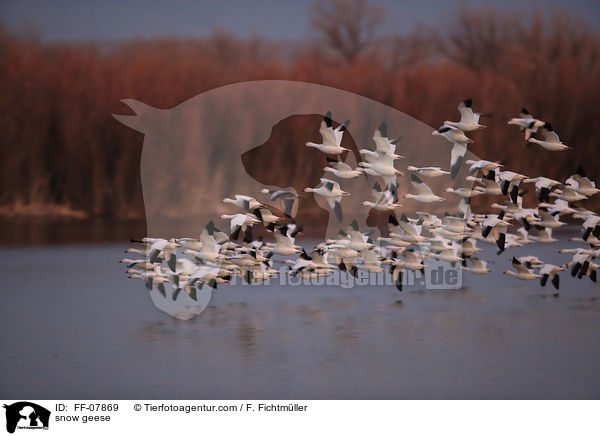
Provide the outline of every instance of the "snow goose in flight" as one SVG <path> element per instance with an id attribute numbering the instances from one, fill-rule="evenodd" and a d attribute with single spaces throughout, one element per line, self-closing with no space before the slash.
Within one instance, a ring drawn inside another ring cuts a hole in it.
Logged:
<path id="1" fill-rule="evenodd" d="M 521 227 L 516 231 L 515 238 L 516 236 L 516 240 L 521 246 L 524 245 L 531 244 L 535 241 L 529 238 L 529 232 L 525 227 Z"/>
<path id="2" fill-rule="evenodd" d="M 466 160 L 466 164 L 470 165 L 469 171 L 469 175 L 473 175 L 477 172 L 480 171 L 484 172 L 484 177 L 488 172 L 493 171 L 503 166 L 502 164 L 485 160 Z"/>
<path id="3" fill-rule="evenodd" d="M 565 185 L 562 190 L 558 189 L 550 193 L 549 196 L 564 200 L 570 203 L 587 199 L 588 197 L 579 193 L 575 190 L 569 185 Z"/>
<path id="4" fill-rule="evenodd" d="M 466 132 L 473 131 L 484 128 L 487 126 L 479 124 L 479 120 L 482 115 L 488 115 L 486 114 L 474 113 L 472 109 L 472 99 L 469 98 L 459 104 L 458 109 L 462 118 L 457 122 L 445 121 L 444 124 L 463 131 Z"/>
<path id="5" fill-rule="evenodd" d="M 551 215 L 547 209 L 543 207 L 538 207 L 538 214 L 541 220 L 537 221 L 537 225 L 547 228 L 557 228 L 566 225 L 566 223 L 560 221 L 558 215 Z"/>
<path id="6" fill-rule="evenodd" d="M 419 259 L 414 251 L 406 250 L 401 254 L 405 257 L 405 261 L 398 261 L 398 264 L 404 268 L 414 271 L 421 270 L 425 268 L 423 261 Z"/>
<path id="7" fill-rule="evenodd" d="M 424 218 L 420 218 L 416 222 L 412 222 L 403 214 L 398 222 L 392 214 L 389 218 L 389 223 L 401 228 L 403 231 L 402 235 L 397 233 L 399 232 L 392 230 L 392 235 L 396 235 L 403 241 L 413 244 L 424 243 L 422 242 L 428 241 L 428 238 L 422 235 L 423 225 Z"/>
<path id="8" fill-rule="evenodd" d="M 445 192 L 452 193 L 460 196 L 466 199 L 480 195 L 484 193 L 480 190 L 461 187 L 456 188 L 448 187 L 445 190 Z"/>
<path id="9" fill-rule="evenodd" d="M 327 200 L 329 207 L 334 211 L 336 216 L 340 222 L 343 218 L 341 206 L 341 202 L 342 196 L 349 195 L 350 194 L 341 190 L 339 183 L 322 177 L 318 186 L 314 188 L 306 187 L 304 192 L 311 192 L 316 195 L 323 197 Z"/>
<path id="10" fill-rule="evenodd" d="M 472 188 L 484 194 L 491 195 L 502 195 L 502 191 L 500 187 L 497 182 L 496 171 L 488 171 L 486 175 L 481 178 L 477 178 L 472 176 L 467 176 L 464 180 L 475 182 L 479 182 L 484 186 L 476 186 Z"/>
<path id="11" fill-rule="evenodd" d="M 410 171 L 415 172 L 422 176 L 429 177 L 438 177 L 444 175 L 448 175 L 451 173 L 443 170 L 439 167 L 423 167 L 419 168 L 414 166 L 409 166 L 406 168 Z"/>
<path id="12" fill-rule="evenodd" d="M 429 246 L 429 252 L 439 253 L 447 249 L 452 249 L 452 244 L 450 240 L 437 235 L 433 237 L 428 239 L 427 243 Z"/>
<path id="13" fill-rule="evenodd" d="M 283 220 L 284 219 L 275 215 L 267 208 L 256 208 L 252 212 L 264 225 L 266 229 L 273 232 L 275 228 L 275 224 Z"/>
<path id="14" fill-rule="evenodd" d="M 560 141 L 559 137 L 553 129 L 549 123 L 545 123 L 541 131 L 541 132 L 545 140 L 539 140 L 533 137 L 528 138 L 528 142 L 537 144 L 546 149 L 552 151 L 562 151 L 572 149 L 571 147 L 565 145 Z"/>
<path id="15" fill-rule="evenodd" d="M 157 289 L 163 297 L 166 297 L 166 290 L 164 284 L 169 282 L 168 277 L 159 272 L 151 271 L 144 272 L 138 273 L 133 273 L 128 276 L 128 278 L 133 279 L 141 279 L 145 281 L 148 291 L 152 291 L 154 289 L 154 285 L 156 285 Z"/>
<path id="16" fill-rule="evenodd" d="M 247 228 L 251 227 L 254 224 L 260 223 L 260 221 L 254 214 L 250 213 L 242 213 L 238 214 L 232 214 L 234 215 L 225 214 L 221 215 L 221 219 L 230 219 L 230 234 L 232 239 L 236 240 L 241 232 L 245 232 Z"/>
<path id="17" fill-rule="evenodd" d="M 559 275 L 560 272 L 566 270 L 566 267 L 553 265 L 554 264 L 546 264 L 541 267 L 539 272 L 541 276 L 541 286 L 545 286 L 548 280 L 549 279 L 555 288 L 559 289 L 560 280 Z"/>
<path id="18" fill-rule="evenodd" d="M 221 277 L 220 276 L 222 270 L 217 267 L 203 265 L 198 267 L 194 273 L 190 277 L 188 283 L 189 286 L 195 286 L 200 283 L 205 284 L 214 289 L 216 288 L 218 283 L 223 283 L 228 281 L 229 276 Z M 195 293 L 191 297 L 195 297 Z"/>
<path id="19" fill-rule="evenodd" d="M 463 217 L 459 216 L 454 216 L 446 214 L 442 219 L 442 223 L 441 227 L 450 232 L 457 233 L 468 233 L 470 230 L 470 223 L 466 221 Z"/>
<path id="20" fill-rule="evenodd" d="M 411 173 L 411 182 L 412 186 L 416 189 L 418 193 L 414 194 L 408 193 L 404 195 L 404 198 L 410 198 L 423 203 L 429 203 L 442 201 L 446 200 L 444 198 L 436 195 L 432 192 L 431 188 L 415 175 L 416 174 Z"/>
<path id="21" fill-rule="evenodd" d="M 264 248 L 265 251 L 269 252 L 283 256 L 289 256 L 294 254 L 298 254 L 302 252 L 301 247 L 295 245 L 295 239 L 288 234 L 288 230 L 289 230 L 287 226 L 283 226 L 277 231 L 273 233 L 276 243 L 274 244 L 268 243 Z"/>
<path id="22" fill-rule="evenodd" d="M 534 178 L 524 179 L 522 183 L 535 183 L 535 187 L 537 196 L 539 202 L 549 201 L 549 195 L 552 189 L 557 186 L 561 185 L 561 183 L 555 180 L 549 178 L 543 177 L 538 177 Z"/>
<path id="23" fill-rule="evenodd" d="M 127 264 L 127 268 L 137 268 L 143 270 L 155 270 L 156 267 L 161 265 L 162 262 L 153 263 L 146 259 L 133 259 L 125 258 L 120 260 L 119 259 L 119 263 L 123 263 Z"/>
<path id="24" fill-rule="evenodd" d="M 215 262 L 224 260 L 224 255 L 220 253 L 221 247 L 216 241 L 214 235 L 209 234 L 204 228 L 200 236 L 200 240 L 202 241 L 202 245 L 200 250 L 187 249 L 182 252 L 185 254 L 191 254 L 197 259 L 202 261 Z"/>
<path id="25" fill-rule="evenodd" d="M 481 249 L 480 248 L 476 246 L 476 239 L 466 238 L 461 242 L 460 249 L 460 251 L 463 258 L 469 258 L 473 255 L 481 251 Z"/>
<path id="26" fill-rule="evenodd" d="M 530 238 L 535 241 L 546 244 L 553 243 L 558 241 L 558 239 L 552 237 L 552 228 L 550 227 L 544 227 L 538 226 L 535 228 L 539 231 L 537 236 L 531 236 Z"/>
<path id="27" fill-rule="evenodd" d="M 328 162 L 335 162 L 335 165 L 332 167 L 325 167 L 323 171 L 331 173 L 337 177 L 344 179 L 352 179 L 357 177 L 363 174 L 363 168 L 356 167 L 358 168 L 353 169 L 347 164 L 343 162 L 328 158 L 327 159 Z"/>
<path id="28" fill-rule="evenodd" d="M 376 202 L 367 201 L 363 201 L 362 205 L 370 207 L 377 210 L 384 211 L 390 211 L 402 206 L 403 205 L 393 202 L 395 201 L 394 194 L 389 190 L 382 192 L 378 192 L 373 190 L 374 197 L 376 198 Z"/>
<path id="29" fill-rule="evenodd" d="M 319 277 L 333 272 L 334 266 L 315 261 L 314 256 L 314 250 L 310 257 L 304 250 L 303 250 L 299 257 L 296 261 L 286 260 L 286 263 L 290 263 L 294 264 L 290 268 L 289 274 L 293 276 L 300 275 L 301 278 L 308 278 Z M 318 253 L 317 258 L 321 255 Z"/>
<path id="30" fill-rule="evenodd" d="M 449 263 L 453 266 L 458 262 L 463 262 L 463 257 L 459 256 L 458 251 L 456 246 L 451 246 L 453 247 L 445 249 L 437 254 L 433 254 L 429 255 L 435 259 L 444 261 Z"/>
<path id="31" fill-rule="evenodd" d="M 333 256 L 337 263 L 338 267 L 342 272 L 347 270 L 346 264 L 352 264 L 359 255 L 358 251 L 351 248 L 343 243 L 336 242 L 332 243 L 328 243 L 323 246 L 324 251 L 329 254 Z"/>
<path id="32" fill-rule="evenodd" d="M 420 211 L 415 211 L 416 215 L 419 215 L 419 219 L 417 221 L 422 219 L 422 225 L 426 228 L 431 228 L 439 226 L 442 224 L 442 221 L 437 215 L 426 212 Z"/>
<path id="33" fill-rule="evenodd" d="M 518 260 L 528 268 L 530 269 L 534 268 L 540 268 L 544 263 L 539 258 L 535 256 L 529 255 L 530 256 L 525 256 L 517 257 L 517 261 Z"/>
<path id="34" fill-rule="evenodd" d="M 579 273 L 583 274 L 582 275 L 587 273 L 589 268 L 591 255 L 588 250 L 578 249 L 574 254 L 571 261 L 567 265 L 571 267 L 571 276 L 574 277 Z"/>
<path id="35" fill-rule="evenodd" d="M 432 135 L 437 135 L 442 136 L 454 144 L 451 153 L 451 177 L 454 179 L 458 173 L 467 150 L 467 144 L 474 142 L 465 135 L 463 131 L 454 127 L 444 125 L 438 129 L 432 132 Z"/>
<path id="36" fill-rule="evenodd" d="M 500 250 L 500 252 L 504 251 L 506 239 L 506 231 L 510 223 L 504 220 L 504 212 L 502 212 L 498 215 L 490 214 L 481 222 L 481 234 L 484 239 L 493 239 Z"/>
<path id="37" fill-rule="evenodd" d="M 179 245 L 174 239 L 167 240 L 158 238 L 154 241 L 150 247 L 149 260 L 152 264 L 153 263 L 161 262 L 158 256 L 162 255 L 167 262 L 170 269 L 174 272 L 176 267 L 176 250 Z"/>
<path id="38" fill-rule="evenodd" d="M 369 273 L 381 273 L 385 271 L 381 266 L 381 262 L 377 254 L 374 249 L 369 249 L 364 252 L 363 257 L 363 263 L 355 264 L 352 268 L 356 270 L 360 270 L 365 271 Z"/>
<path id="39" fill-rule="evenodd" d="M 517 272 L 510 270 L 504 271 L 504 274 L 511 275 L 519 279 L 524 280 L 531 280 L 542 277 L 540 275 L 533 272 L 520 262 L 517 258 L 513 257 L 512 261 L 512 265 L 516 270 Z"/>
<path id="40" fill-rule="evenodd" d="M 356 220 L 353 220 L 350 225 L 347 232 L 349 239 L 344 239 L 339 242 L 354 250 L 361 251 L 371 249 L 374 245 L 369 239 L 367 234 L 360 232 L 358 224 Z"/>
<path id="41" fill-rule="evenodd" d="M 600 238 L 600 216 L 594 215 L 590 215 L 582 224 L 583 230 L 584 232 L 582 238 L 584 241 L 588 241 L 590 234 L 597 238 Z"/>
<path id="42" fill-rule="evenodd" d="M 577 168 L 577 172 L 568 178 L 565 183 L 573 188 L 577 192 L 588 197 L 594 195 L 600 191 L 600 189 L 596 188 L 595 182 L 588 178 L 584 172 L 581 166 Z"/>
<path id="43" fill-rule="evenodd" d="M 500 171 L 498 175 L 498 183 L 502 191 L 502 195 L 509 195 L 511 199 L 516 205 L 519 197 L 519 188 L 520 182 L 528 177 L 524 175 L 514 172 L 510 171 Z"/>
<path id="44" fill-rule="evenodd" d="M 396 180 L 398 175 L 403 175 L 403 173 L 394 167 L 394 157 L 386 154 L 377 154 L 377 157 L 373 157 L 369 155 L 365 156 L 366 161 L 359 162 L 358 166 L 362 167 L 365 173 L 370 175 L 382 177 L 388 187 L 396 187 L 397 185 Z"/>
<path id="45" fill-rule="evenodd" d="M 274 202 L 279 201 L 281 205 L 281 209 L 287 217 L 291 217 L 296 200 L 302 196 L 296 193 L 293 189 L 272 189 L 264 188 L 260 191 L 264 194 L 270 195 L 270 200 Z"/>
<path id="46" fill-rule="evenodd" d="M 149 252 L 149 246 L 143 249 L 133 248 L 129 248 L 124 251 L 125 253 L 132 254 L 137 254 L 141 255 L 148 256 Z"/>
<path id="47" fill-rule="evenodd" d="M 542 218 L 538 218 L 539 210 L 532 208 L 522 208 L 515 212 L 511 213 L 513 218 L 522 222 L 526 230 L 529 231 L 533 225 L 537 225 L 541 224 Z M 548 224 L 552 224 L 553 217 L 551 216 L 547 220 Z"/>
<path id="48" fill-rule="evenodd" d="M 525 132 L 525 140 L 528 141 L 532 134 L 536 133 L 539 128 L 544 126 L 545 122 L 537 119 L 532 116 L 527 109 L 523 107 L 519 116 L 511 119 L 508 122 L 509 125 L 514 125 L 519 126 L 520 130 Z"/>
<path id="49" fill-rule="evenodd" d="M 334 129 L 333 128 L 332 115 L 329 110 L 321 123 L 319 131 L 322 137 L 322 143 L 318 144 L 311 142 L 306 142 L 306 146 L 315 148 L 323 152 L 323 153 L 337 155 L 345 151 L 350 151 L 346 148 L 340 146 L 344 131 L 346 130 L 349 123 L 349 119 L 343 124 Z"/>
<path id="50" fill-rule="evenodd" d="M 560 199 L 555 199 L 554 203 L 539 203 L 538 206 L 547 208 L 549 213 L 553 216 L 556 215 L 574 214 L 577 212 L 570 207 L 568 202 L 564 200 Z"/>
<path id="51" fill-rule="evenodd" d="M 236 194 L 233 199 L 229 198 L 223 198 L 223 203 L 233 204 L 235 206 L 246 211 L 250 211 L 259 207 L 263 207 L 263 205 L 251 196 L 243 195 Z"/>
<path id="52" fill-rule="evenodd" d="M 391 156 L 394 158 L 401 158 L 403 157 L 395 154 L 396 146 L 398 142 L 401 138 L 397 138 L 391 141 L 387 136 L 387 126 L 384 121 L 375 131 L 372 139 L 375 143 L 376 147 L 376 151 L 374 151 L 380 155 L 384 155 Z M 365 152 L 370 150 L 361 150 L 360 153 Z"/>
<path id="53" fill-rule="evenodd" d="M 487 268 L 487 262 L 483 260 L 476 258 L 470 258 L 471 264 L 468 268 L 466 258 L 463 262 L 461 269 L 476 274 L 485 274 L 489 273 L 492 269 Z"/>

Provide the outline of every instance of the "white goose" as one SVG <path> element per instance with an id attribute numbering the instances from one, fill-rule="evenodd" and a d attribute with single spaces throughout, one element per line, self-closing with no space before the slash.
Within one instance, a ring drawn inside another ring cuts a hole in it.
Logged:
<path id="1" fill-rule="evenodd" d="M 230 219 L 230 232 L 232 239 L 237 239 L 240 233 L 241 232 L 245 232 L 247 228 L 248 228 L 255 224 L 260 223 L 260 221 L 254 214 L 250 213 L 231 214 L 225 214 L 221 215 L 221 219 Z"/>
<path id="2" fill-rule="evenodd" d="M 479 171 L 483 171 L 484 175 L 491 171 L 495 170 L 502 167 L 503 165 L 499 163 L 486 160 L 466 160 L 466 164 L 470 165 L 469 171 L 469 175 L 472 175 Z"/>
<path id="3" fill-rule="evenodd" d="M 538 235 L 536 236 L 531 236 L 530 238 L 535 241 L 546 244 L 553 243 L 558 241 L 558 239 L 552 237 L 552 228 L 547 228 L 542 227 L 538 228 Z"/>
<path id="4" fill-rule="evenodd" d="M 568 150 L 572 149 L 572 148 L 563 144 L 560 140 L 558 136 L 549 123 L 545 123 L 541 131 L 544 138 L 544 140 L 539 140 L 533 137 L 528 138 L 528 142 L 537 144 L 546 149 L 552 151 L 561 151 Z M 533 121 L 530 126 L 531 126 L 535 123 Z"/>
<path id="5" fill-rule="evenodd" d="M 463 131 L 454 127 L 444 125 L 437 130 L 432 132 L 432 135 L 437 135 L 442 136 L 454 144 L 451 153 L 451 176 L 454 180 L 458 173 L 467 150 L 467 144 L 474 142 L 465 135 Z"/>
<path id="6" fill-rule="evenodd" d="M 466 144 L 474 142 L 469 138 L 465 135 L 463 131 L 455 127 L 444 125 L 439 128 L 440 129 L 432 131 L 432 135 L 436 136 L 441 136 L 453 143 L 457 143 L 466 146 Z"/>
<path id="7" fill-rule="evenodd" d="M 536 223 L 538 225 L 547 228 L 557 228 L 566 225 L 566 223 L 560 221 L 558 215 L 551 215 L 546 208 L 538 207 L 538 214 L 541 220 Z"/>
<path id="8" fill-rule="evenodd" d="M 541 275 L 535 273 L 530 270 L 521 263 L 517 258 L 513 257 L 512 261 L 512 265 L 517 271 L 517 272 L 510 270 L 504 271 L 504 275 L 505 274 L 511 275 L 521 280 L 532 280 L 537 278 L 541 278 Z"/>
<path id="9" fill-rule="evenodd" d="M 167 240 L 158 238 L 160 239 L 155 240 L 150 247 L 149 261 L 152 263 L 160 262 L 159 255 L 162 255 L 167 262 L 170 269 L 174 272 L 176 267 L 176 250 L 179 245 L 174 239 Z"/>
<path id="10" fill-rule="evenodd" d="M 398 142 L 401 138 L 397 138 L 391 141 L 387 136 L 387 126 L 384 121 L 375 131 L 372 139 L 375 143 L 376 147 L 376 152 L 380 155 L 384 155 L 391 156 L 395 158 L 401 158 L 403 157 L 395 154 L 396 146 Z M 365 152 L 369 150 L 367 150 L 360 150 Z"/>
<path id="11" fill-rule="evenodd" d="M 561 186 L 561 183 L 553 179 L 548 178 L 544 177 L 538 177 L 534 178 L 523 179 L 523 183 L 534 183 L 535 185 L 536 192 L 539 202 L 549 201 L 549 195 L 552 189 L 557 186 Z"/>
<path id="12" fill-rule="evenodd" d="M 499 249 L 502 251 L 505 249 L 506 235 L 506 231 L 510 223 L 504 220 L 504 211 L 499 215 L 491 214 L 486 217 L 481 223 L 482 237 L 485 239 L 492 238 L 495 242 Z"/>
<path id="13" fill-rule="evenodd" d="M 358 166 L 363 167 L 363 171 L 367 174 L 375 176 L 381 176 L 388 187 L 389 186 L 397 186 L 396 179 L 398 175 L 403 175 L 403 173 L 394 167 L 394 157 L 386 154 L 382 154 L 375 157 L 369 155 L 365 156 L 366 161 L 359 162 Z"/>
<path id="14" fill-rule="evenodd" d="M 570 203 L 587 199 L 588 197 L 579 193 L 571 187 L 569 185 L 565 185 L 562 190 L 558 189 L 550 193 L 549 196 L 564 200 Z"/>
<path id="15" fill-rule="evenodd" d="M 479 124 L 479 119 L 483 114 L 478 113 L 474 113 L 472 109 L 472 99 L 469 98 L 459 104 L 458 109 L 461 115 L 461 119 L 457 122 L 445 121 L 444 124 L 461 130 L 465 132 L 473 131 L 484 128 L 487 126 Z"/>
<path id="16" fill-rule="evenodd" d="M 408 193 L 404 195 L 404 198 L 408 198 L 413 199 L 419 202 L 425 203 L 429 203 L 442 201 L 446 200 L 442 197 L 438 196 L 433 193 L 430 187 L 421 180 L 414 174 L 411 174 L 411 183 L 413 187 L 417 190 L 418 194 L 414 194 Z"/>
<path id="17" fill-rule="evenodd" d="M 525 132 L 525 140 L 528 141 L 532 134 L 537 132 L 540 127 L 544 126 L 545 122 L 537 119 L 532 116 L 527 109 L 523 107 L 519 116 L 511 119 L 508 122 L 509 125 L 515 125 L 519 126 L 520 130 Z"/>
<path id="18" fill-rule="evenodd" d="M 358 168 L 352 169 L 351 166 L 343 162 L 327 158 L 329 162 L 335 162 L 335 165 L 332 167 L 325 167 L 323 171 L 331 173 L 337 177 L 344 179 L 352 179 L 357 177 L 363 174 L 364 172 L 363 168 Z"/>
<path id="19" fill-rule="evenodd" d="M 229 198 L 224 198 L 222 203 L 227 203 L 232 204 L 237 207 L 246 211 L 249 211 L 259 207 L 264 206 L 254 198 L 250 196 L 236 194 L 233 199 Z"/>
<path id="20" fill-rule="evenodd" d="M 510 171 L 500 171 L 498 174 L 498 183 L 502 191 L 502 195 L 509 195 L 512 201 L 516 204 L 519 196 L 519 188 L 520 182 L 528 177 L 522 174 Z"/>
<path id="21" fill-rule="evenodd" d="M 560 199 L 555 199 L 554 203 L 539 203 L 538 206 L 547 208 L 549 213 L 554 216 L 555 215 L 575 214 L 577 211 L 570 207 L 568 202 L 564 200 Z"/>
<path id="22" fill-rule="evenodd" d="M 489 195 L 502 195 L 502 190 L 498 184 L 496 179 L 496 175 L 495 171 L 488 171 L 484 177 L 480 178 L 476 178 L 472 176 L 467 176 L 464 180 L 475 182 L 479 182 L 484 186 L 475 186 L 474 189 L 484 194 Z"/>
<path id="23" fill-rule="evenodd" d="M 445 192 L 450 193 L 452 193 L 460 196 L 464 198 L 469 198 L 484 194 L 481 190 L 467 188 L 463 187 L 454 188 L 450 187 L 445 188 Z"/>
<path id="24" fill-rule="evenodd" d="M 442 170 L 441 167 L 423 167 L 419 168 L 414 166 L 409 166 L 406 168 L 410 171 L 415 172 L 422 176 L 429 177 L 437 177 L 450 174 L 450 172 Z"/>
<path id="25" fill-rule="evenodd" d="M 572 188 L 578 193 L 589 197 L 596 194 L 596 193 L 600 192 L 600 189 L 596 188 L 595 182 L 588 178 L 584 172 L 581 166 L 577 168 L 577 172 L 568 178 L 565 182 L 568 185 Z"/>
<path id="26" fill-rule="evenodd" d="M 333 129 L 332 115 L 330 111 L 328 111 L 320 125 L 319 133 L 320 133 L 323 141 L 320 145 L 312 142 L 306 142 L 306 146 L 318 149 L 324 153 L 336 155 L 350 150 L 340 146 L 342 140 L 343 134 L 349 124 L 349 120 L 335 129 Z"/>
<path id="27" fill-rule="evenodd" d="M 582 224 L 584 232 L 582 238 L 585 242 L 589 240 L 591 234 L 592 235 L 597 238 L 600 238 L 600 216 L 596 215 L 589 215 L 586 219 Z"/>
<path id="28" fill-rule="evenodd" d="M 322 177 L 318 186 L 314 188 L 306 187 L 304 192 L 311 192 L 314 194 L 325 198 L 329 206 L 334 212 L 339 221 L 342 221 L 343 217 L 341 206 L 341 202 L 342 196 L 350 195 L 351 194 L 341 190 L 339 183 Z"/>
<path id="29" fill-rule="evenodd" d="M 270 200 L 274 202 L 279 201 L 281 205 L 281 209 L 287 217 L 291 217 L 296 200 L 301 196 L 297 194 L 293 188 L 283 189 L 272 189 L 264 188 L 260 191 L 264 194 L 270 194 Z"/>
<path id="30" fill-rule="evenodd" d="M 302 252 L 301 247 L 295 245 L 293 238 L 287 234 L 287 227 L 285 226 L 273 234 L 276 242 L 275 244 L 268 243 L 264 248 L 265 251 L 269 252 L 283 256 L 289 256 L 294 254 L 298 254 Z"/>
<path id="31" fill-rule="evenodd" d="M 363 201 L 362 205 L 370 207 L 377 210 L 384 211 L 390 211 L 402 206 L 401 204 L 395 203 L 394 195 L 389 189 L 380 193 L 376 191 L 371 191 L 375 194 L 376 202 L 367 201 Z"/>
<path id="32" fill-rule="evenodd" d="M 470 268 L 465 265 L 462 266 L 461 269 L 476 274 L 485 274 L 489 273 L 492 269 L 487 268 L 487 262 L 483 260 L 481 260 L 477 258 L 470 258 L 471 264 Z M 465 263 L 466 265 L 466 260 Z"/>
<path id="33" fill-rule="evenodd" d="M 566 270 L 566 267 L 553 265 L 554 264 L 546 264 L 542 266 L 539 272 L 541 276 L 541 286 L 545 286 L 549 278 L 555 288 L 559 290 L 559 282 L 560 284 L 559 273 L 562 271 Z"/>

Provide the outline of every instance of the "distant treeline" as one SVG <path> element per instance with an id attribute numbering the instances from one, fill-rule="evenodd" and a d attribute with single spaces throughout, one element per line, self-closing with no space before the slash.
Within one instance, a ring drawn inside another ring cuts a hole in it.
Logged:
<path id="1" fill-rule="evenodd" d="M 258 39 L 238 39 L 223 32 L 201 40 L 138 40 L 109 45 L 97 43 L 61 44 L 45 43 L 0 29 L 0 146 L 0 214 L 141 217 L 144 213 L 139 170 L 143 136 L 117 122 L 110 113 L 131 113 L 119 100 L 130 97 L 159 108 L 170 108 L 202 92 L 225 84 L 258 79 L 284 79 L 310 82 L 340 88 L 383 102 L 437 128 L 446 119 L 458 119 L 457 104 L 471 96 L 476 110 L 494 114 L 485 120 L 489 127 L 474 134 L 473 152 L 485 159 L 502 161 L 511 169 L 533 176 L 542 175 L 563 180 L 581 164 L 592 178 L 599 179 L 600 163 L 600 41 L 598 35 L 582 22 L 565 17 L 560 13 L 509 14 L 491 9 L 465 9 L 436 28 L 419 27 L 408 35 L 380 36 L 347 57 L 335 52 L 335 48 L 312 40 L 292 47 Z M 551 122 L 563 141 L 575 150 L 559 154 L 525 146 L 524 135 L 505 121 L 519 113 L 523 105 L 537 117 Z M 286 171 L 286 165 L 274 166 L 272 171 Z"/>

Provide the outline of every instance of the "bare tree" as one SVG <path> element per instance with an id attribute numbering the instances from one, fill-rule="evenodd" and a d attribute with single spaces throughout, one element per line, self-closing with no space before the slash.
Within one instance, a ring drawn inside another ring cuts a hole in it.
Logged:
<path id="1" fill-rule="evenodd" d="M 381 6 L 372 4 L 366 0 L 321 0 L 314 3 L 310 12 L 311 24 L 322 36 L 326 45 L 341 54 L 346 61 L 351 62 L 360 54 L 364 52 L 373 42 L 376 35 L 378 26 L 383 22 L 385 11 Z"/>

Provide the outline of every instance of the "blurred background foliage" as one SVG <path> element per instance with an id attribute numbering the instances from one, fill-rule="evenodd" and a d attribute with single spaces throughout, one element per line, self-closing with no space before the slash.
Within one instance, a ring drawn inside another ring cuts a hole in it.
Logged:
<path id="1" fill-rule="evenodd" d="M 490 7 L 476 8 L 462 5 L 435 26 L 419 24 L 409 33 L 395 34 L 378 30 L 386 19 L 386 9 L 363 0 L 331 0 L 314 4 L 308 17 L 314 36 L 304 41 L 276 41 L 252 37 L 241 39 L 225 31 L 215 31 L 210 37 L 199 39 L 150 39 L 113 42 L 44 42 L 33 34 L 15 33 L 0 26 L 0 81 L 3 87 L 0 96 L 0 216 L 10 217 L 142 219 L 144 212 L 139 170 L 143 136 L 117 122 L 110 113 L 132 113 L 119 99 L 133 98 L 159 108 L 170 108 L 204 91 L 236 82 L 265 79 L 281 79 L 310 82 L 347 90 L 382 102 L 437 128 L 444 120 L 458 118 L 457 103 L 471 96 L 476 110 L 494 114 L 486 120 L 489 127 L 472 135 L 476 142 L 469 149 L 482 158 L 502 161 L 511 169 L 532 176 L 543 175 L 564 180 L 581 164 L 591 177 L 598 179 L 600 124 L 600 46 L 598 33 L 582 20 L 559 11 L 535 9 L 512 11 Z M 526 148 L 522 133 L 505 123 L 524 106 L 538 118 L 551 122 L 564 142 L 575 149 L 566 155 Z M 289 173 L 289 163 L 268 162 L 269 170 Z M 321 174 L 322 168 L 309 168 L 310 175 L 299 171 L 296 176 L 308 180 Z"/>

